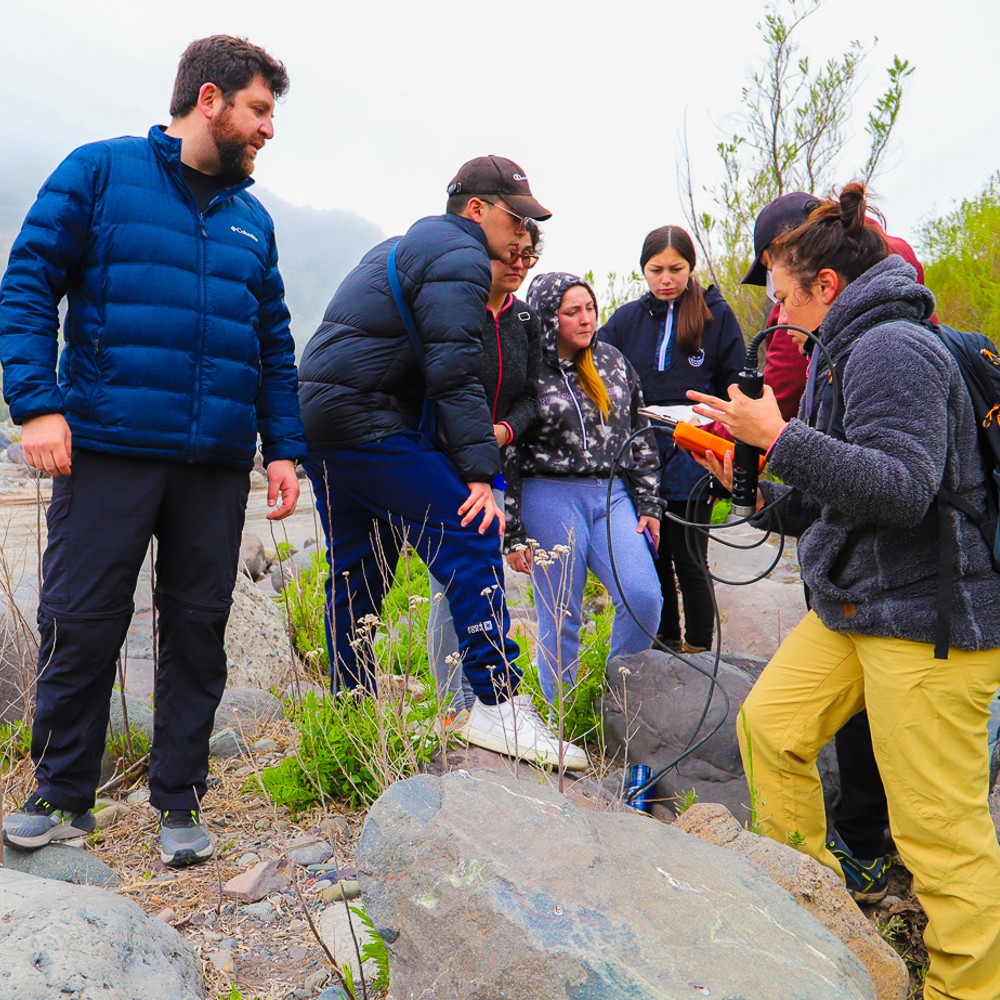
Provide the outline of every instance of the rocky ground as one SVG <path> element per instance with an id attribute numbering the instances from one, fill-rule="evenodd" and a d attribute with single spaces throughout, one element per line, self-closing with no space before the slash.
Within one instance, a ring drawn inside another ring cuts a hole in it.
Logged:
<path id="1" fill-rule="evenodd" d="M 205 813 L 217 843 L 217 857 L 203 865 L 175 871 L 159 862 L 153 811 L 145 804 L 146 792 L 142 777 L 118 787 L 100 831 L 81 845 L 111 868 L 123 881 L 115 891 L 137 902 L 146 913 L 176 928 L 201 960 L 209 999 L 229 1000 L 234 987 L 247 1000 L 290 1000 L 341 997 L 328 947 L 342 965 L 348 945 L 332 924 L 343 922 L 345 903 L 337 897 L 354 894 L 354 854 L 365 815 L 331 806 L 294 817 L 256 791 L 254 778 L 263 768 L 276 763 L 294 748 L 295 734 L 291 723 L 279 719 L 256 732 L 247 757 L 213 761 Z M 924 918 L 910 888 L 910 875 L 897 861 L 890 878 L 890 896 L 880 906 L 863 908 L 910 965 L 913 996 L 919 995 L 919 967 L 927 960 L 921 939 Z M 6 803 L 20 801 L 31 785 L 24 762 L 6 778 Z M 453 764 L 467 764 L 460 756 Z"/>
<path id="2" fill-rule="evenodd" d="M 334 925 L 345 915 L 345 904 L 335 897 L 353 893 L 355 852 L 365 814 L 347 812 L 334 805 L 294 817 L 258 792 L 253 778 L 291 752 L 297 739 L 292 724 L 279 718 L 246 734 L 246 754 L 213 761 L 205 813 L 217 843 L 217 856 L 205 865 L 175 872 L 159 862 L 153 810 L 145 803 L 146 789 L 140 769 L 108 791 L 113 805 L 103 811 L 101 829 L 83 846 L 122 879 L 116 891 L 138 903 L 148 914 L 175 927 L 202 960 L 209 998 L 230 1000 L 234 987 L 247 1000 L 333 999 L 339 981 L 333 970 L 334 961 L 343 963 L 351 948 Z M 727 649 L 744 649 L 765 658 L 800 614 L 801 589 L 793 559 L 786 554 L 769 579 L 752 587 L 719 588 Z M 889 903 L 869 911 L 916 970 L 925 959 L 920 936 L 922 915 L 909 889 L 909 875 L 899 865 L 893 870 Z M 37 522 L 29 490 L 21 503 L 6 504 L 5 551 L 33 571 Z M 307 496 L 297 517 L 271 532 L 259 490 L 251 496 L 251 525 L 270 550 L 285 539 L 297 545 L 319 532 Z M 725 563 L 731 579 L 747 579 L 770 562 L 777 549 L 771 541 L 754 553 L 727 553 L 713 543 L 714 563 Z M 32 789 L 28 765 L 24 760 L 0 779 L 3 809 L 16 808 Z M 778 615 L 778 627 L 763 636 L 758 622 Z M 739 615 L 730 609 L 750 601 L 753 610 Z"/>
<path id="3" fill-rule="evenodd" d="M 258 731 L 247 759 L 213 760 L 205 814 L 217 844 L 217 856 L 206 864 L 176 871 L 159 862 L 155 813 L 145 802 L 147 794 L 142 776 L 118 787 L 99 832 L 80 844 L 120 876 L 122 883 L 115 891 L 136 901 L 145 912 L 175 927 L 202 960 L 209 998 L 230 997 L 233 985 L 249 1000 L 289 1000 L 316 997 L 338 981 L 317 935 L 340 887 L 353 894 L 353 853 L 364 817 L 330 808 L 292 817 L 252 789 L 254 776 L 287 754 L 295 736 L 292 724 L 280 719 Z M 7 807 L 24 799 L 31 787 L 26 761 L 5 778 Z M 287 860 L 291 861 L 276 878 L 273 870 L 260 872 L 261 862 Z M 244 884 L 233 886 L 231 881 L 242 875 Z M 230 894 L 238 888 L 243 899 Z"/>

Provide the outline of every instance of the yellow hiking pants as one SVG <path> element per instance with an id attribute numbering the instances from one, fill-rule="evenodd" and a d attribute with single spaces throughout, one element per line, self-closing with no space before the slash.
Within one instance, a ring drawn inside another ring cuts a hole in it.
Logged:
<path id="1" fill-rule="evenodd" d="M 887 794 L 891 831 L 901 858 L 914 877 L 914 889 L 929 918 L 924 940 L 931 958 L 924 991 L 926 999 L 998 1000 L 1000 996 L 1000 845 L 988 809 L 987 725 L 990 701 L 1000 686 L 1000 650 L 970 652 L 952 649 L 947 660 L 935 660 L 930 644 L 830 631 L 811 611 L 784 641 L 749 694 L 737 726 L 745 770 L 754 792 L 761 832 L 781 842 L 794 830 L 804 836 L 804 850 L 842 876 L 839 864 L 827 849 L 824 799 L 816 762 L 819 751 L 851 717 L 867 707 L 876 757 Z"/>

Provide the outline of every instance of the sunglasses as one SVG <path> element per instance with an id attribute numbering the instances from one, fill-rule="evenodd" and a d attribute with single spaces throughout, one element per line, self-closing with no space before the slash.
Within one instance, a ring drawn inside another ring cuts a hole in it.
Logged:
<path id="1" fill-rule="evenodd" d="M 531 269 L 540 261 L 540 255 L 531 250 L 525 250 L 519 251 L 515 250 L 511 252 L 509 263 L 514 264 L 519 260 L 526 271 Z"/>

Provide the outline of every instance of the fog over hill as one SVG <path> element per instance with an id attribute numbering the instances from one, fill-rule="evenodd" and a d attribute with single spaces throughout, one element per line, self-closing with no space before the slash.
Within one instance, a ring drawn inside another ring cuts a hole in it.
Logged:
<path id="1" fill-rule="evenodd" d="M 286 300 L 292 315 L 292 328 L 299 354 L 315 330 L 334 291 L 346 274 L 369 248 L 385 237 L 376 225 L 347 210 L 320 210 L 292 205 L 258 184 L 252 190 L 275 220 L 281 269 L 286 287 Z M 0 186 L 0 259 L 5 268 L 11 246 L 27 212 L 45 179 L 58 163 L 59 156 L 49 158 L 36 154 L 5 158 L 4 180 Z"/>

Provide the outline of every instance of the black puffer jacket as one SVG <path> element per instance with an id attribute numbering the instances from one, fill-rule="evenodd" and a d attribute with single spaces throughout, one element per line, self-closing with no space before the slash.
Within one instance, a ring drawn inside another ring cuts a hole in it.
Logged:
<path id="1" fill-rule="evenodd" d="M 299 396 L 308 445 L 314 451 L 354 447 L 417 429 L 425 393 L 436 403 L 439 433 L 464 481 L 491 481 L 499 470 L 500 461 L 485 393 L 480 377 L 483 320 L 491 282 L 491 271 L 483 232 L 475 222 L 453 215 L 428 217 L 415 223 L 401 239 L 390 239 L 370 250 L 339 286 L 318 329 L 307 346 L 299 367 Z M 423 370 L 416 357 L 388 283 L 387 261 L 390 250 L 398 241 L 397 266 L 404 296 L 413 313 L 425 352 Z"/>

